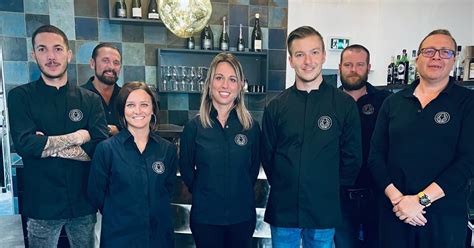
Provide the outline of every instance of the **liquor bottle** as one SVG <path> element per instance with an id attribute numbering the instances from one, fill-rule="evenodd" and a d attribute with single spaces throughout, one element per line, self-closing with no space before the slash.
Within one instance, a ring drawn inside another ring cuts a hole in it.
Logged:
<path id="1" fill-rule="evenodd" d="M 142 14 L 141 1 L 139 0 L 132 0 L 132 17 L 135 18 L 140 19 L 142 18 Z"/>
<path id="2" fill-rule="evenodd" d="M 473 80 L 474 78 L 474 58 L 471 58 L 468 63 L 468 68 L 467 66 L 468 71 L 467 74 L 468 72 L 467 76 L 468 75 L 467 79 L 469 80 Z"/>
<path id="3" fill-rule="evenodd" d="M 214 42 L 212 29 L 210 28 L 209 24 L 207 24 L 201 33 L 201 46 L 203 50 L 213 50 L 214 46 Z"/>
<path id="4" fill-rule="evenodd" d="M 195 47 L 195 40 L 193 36 L 192 36 L 188 38 L 187 41 L 187 48 L 190 49 L 194 49 Z"/>
<path id="5" fill-rule="evenodd" d="M 221 35 L 219 41 L 219 46 L 220 50 L 226 51 L 229 50 L 229 37 L 226 28 L 226 16 L 224 16 L 223 19 L 223 27 Z"/>
<path id="6" fill-rule="evenodd" d="M 125 0 L 117 0 L 115 4 L 115 16 L 119 18 L 125 18 L 127 17 L 127 13 Z"/>
<path id="7" fill-rule="evenodd" d="M 148 19 L 152 19 L 157 20 L 160 18 L 158 11 L 158 6 L 156 0 L 148 0 L 150 1 L 148 7 Z"/>
<path id="8" fill-rule="evenodd" d="M 242 25 L 243 24 L 240 24 L 239 29 L 239 37 L 237 43 L 237 50 L 243 52 L 245 49 L 245 42 L 243 38 Z"/>
<path id="9" fill-rule="evenodd" d="M 454 70 L 453 76 L 456 81 L 463 81 L 463 70 L 464 70 L 463 66 L 462 47 L 463 46 L 457 46 L 456 58 L 456 62 Z"/>
<path id="10" fill-rule="evenodd" d="M 396 58 L 394 70 L 394 82 L 395 84 L 399 84 L 402 82 L 401 78 L 402 79 L 399 73 L 399 66 L 402 62 L 401 59 L 401 55 L 397 55 Z"/>
<path id="11" fill-rule="evenodd" d="M 387 85 L 393 84 L 394 83 L 394 79 L 393 77 L 395 65 L 395 59 L 393 55 L 391 58 L 391 62 L 388 66 L 387 75 Z"/>
<path id="12" fill-rule="evenodd" d="M 408 84 L 414 83 L 412 82 L 415 81 L 416 77 L 416 50 L 412 50 L 412 53 L 411 58 L 409 62 L 408 75 Z"/>
<path id="13" fill-rule="evenodd" d="M 262 50 L 262 31 L 260 27 L 259 17 L 259 13 L 256 13 L 255 16 L 255 24 L 252 32 L 251 39 L 251 45 L 252 51 L 257 52 L 263 51 Z"/>

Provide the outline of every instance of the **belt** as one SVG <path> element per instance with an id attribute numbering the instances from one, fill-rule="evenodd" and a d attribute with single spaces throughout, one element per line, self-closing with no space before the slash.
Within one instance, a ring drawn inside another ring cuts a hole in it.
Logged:
<path id="1" fill-rule="evenodd" d="M 354 200 L 368 199 L 372 194 L 372 190 L 368 188 L 359 188 L 357 189 L 343 189 L 341 190 L 342 194 L 343 197 L 347 199 Z"/>

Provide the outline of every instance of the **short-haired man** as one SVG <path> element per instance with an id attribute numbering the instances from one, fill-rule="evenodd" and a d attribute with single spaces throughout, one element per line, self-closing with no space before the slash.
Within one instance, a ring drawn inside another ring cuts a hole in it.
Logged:
<path id="1" fill-rule="evenodd" d="M 336 88 L 329 85 L 322 78 L 322 67 L 326 55 L 322 37 L 313 27 L 303 26 L 291 32 L 288 38 L 289 61 L 296 74 L 295 84 L 281 93 L 269 103 L 265 110 L 262 125 L 263 165 L 271 188 L 264 220 L 271 225 L 272 243 L 274 248 L 285 247 L 298 247 L 303 239 L 303 247 L 332 248 L 334 230 L 342 221 L 339 198 L 340 183 L 351 185 L 355 181 L 361 162 L 361 141 L 360 122 L 356 105 L 353 99 Z"/>
<path id="2" fill-rule="evenodd" d="M 341 188 L 341 207 L 343 215 L 343 227 L 336 228 L 335 243 L 337 248 L 356 248 L 360 247 L 373 248 L 378 248 L 377 237 L 377 214 L 376 202 L 374 196 L 374 183 L 367 167 L 367 159 L 369 151 L 370 142 L 378 113 L 383 102 L 390 92 L 377 89 L 368 82 L 368 75 L 371 67 L 370 60 L 370 51 L 365 47 L 358 44 L 347 46 L 341 53 L 339 68 L 339 72 L 342 85 L 340 89 L 351 96 L 357 103 L 361 123 L 362 139 L 362 153 L 363 155 L 362 166 L 355 184 L 352 186 Z"/>
<path id="3" fill-rule="evenodd" d="M 46 25 L 38 28 L 32 35 L 33 50 L 32 56 L 36 61 L 41 72 L 40 78 L 36 81 L 16 87 L 10 91 L 8 99 L 11 133 L 14 146 L 23 160 L 24 168 L 24 194 L 21 213 L 27 217 L 28 242 L 30 247 L 55 247 L 62 228 L 64 225 L 71 247 L 94 247 L 94 228 L 96 220 L 96 210 L 87 199 L 87 185 L 91 158 L 98 142 L 107 138 L 106 122 L 103 109 L 98 96 L 69 82 L 67 76 L 67 67 L 73 55 L 68 46 L 68 40 L 64 32 L 54 26 Z"/>
<path id="4" fill-rule="evenodd" d="M 369 167 L 376 183 L 385 194 L 379 207 L 380 215 L 380 247 L 389 248 L 401 247 L 412 248 L 462 248 L 466 239 L 468 182 L 474 175 L 474 95 L 472 91 L 455 84 L 449 74 L 455 62 L 456 41 L 447 30 L 434 30 L 425 37 L 420 44 L 416 63 L 419 79 L 405 89 L 392 95 L 385 100 L 379 113 L 371 144 L 369 159 Z"/>
<path id="5" fill-rule="evenodd" d="M 93 50 L 90 62 L 90 68 L 94 70 L 94 75 L 81 87 L 83 87 L 97 94 L 101 97 L 102 103 L 105 113 L 109 130 L 109 135 L 114 135 L 118 133 L 119 129 L 119 121 L 117 120 L 117 116 L 115 104 L 115 100 L 121 88 L 117 84 L 118 78 L 121 68 L 121 60 L 122 60 L 120 51 L 117 47 L 110 43 L 99 43 Z"/>

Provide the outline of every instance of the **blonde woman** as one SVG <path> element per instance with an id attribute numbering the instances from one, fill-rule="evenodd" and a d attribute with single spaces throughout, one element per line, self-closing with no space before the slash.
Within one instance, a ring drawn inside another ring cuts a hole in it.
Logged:
<path id="1" fill-rule="evenodd" d="M 199 115 L 188 122 L 183 131 L 180 144 L 180 171 L 183 179 L 193 197 L 190 225 L 197 248 L 229 247 L 250 248 L 256 220 L 253 188 L 256 181 L 260 165 L 259 150 L 260 129 L 258 124 L 251 116 L 244 103 L 244 75 L 241 64 L 231 53 L 220 53 L 212 60 L 207 76 L 202 94 Z"/>

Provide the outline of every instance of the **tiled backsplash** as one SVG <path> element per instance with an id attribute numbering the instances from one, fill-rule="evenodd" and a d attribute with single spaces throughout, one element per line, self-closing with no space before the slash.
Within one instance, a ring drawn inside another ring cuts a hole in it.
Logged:
<path id="1" fill-rule="evenodd" d="M 120 75 L 119 83 L 135 80 L 144 81 L 151 85 L 156 85 L 156 49 L 165 47 L 176 48 L 185 48 L 185 40 L 176 36 L 170 32 L 162 25 L 149 25 L 110 23 L 108 17 L 109 0 L 0 0 L 0 43 L 3 47 L 5 79 L 7 86 L 7 90 L 15 86 L 35 80 L 39 77 L 39 70 L 30 55 L 31 51 L 31 36 L 35 29 L 44 24 L 51 24 L 59 27 L 65 32 L 70 40 L 69 44 L 74 56 L 73 60 L 67 69 L 70 82 L 77 84 L 84 84 L 93 73 L 88 64 L 92 50 L 99 42 L 111 42 L 116 44 L 123 54 L 123 67 Z M 221 20 L 223 15 L 228 15 L 231 45 L 236 43 L 239 24 L 244 24 L 244 30 L 248 35 L 245 39 L 247 45 L 253 26 L 255 13 L 260 12 L 260 22 L 264 36 L 264 49 L 269 49 L 269 72 L 268 91 L 282 91 L 285 87 L 287 16 L 288 0 L 212 0 L 213 11 L 210 21 L 211 27 L 214 33 L 216 44 L 221 31 Z M 162 114 L 161 119 L 162 123 L 184 124 L 190 116 L 194 116 L 199 106 L 199 94 L 182 95 L 177 93 L 169 96 L 160 95 Z M 266 96 L 249 96 L 247 100 L 249 108 L 257 119 L 260 119 L 263 108 L 273 94 Z M 196 42 L 200 46 L 199 34 L 195 34 Z"/>

